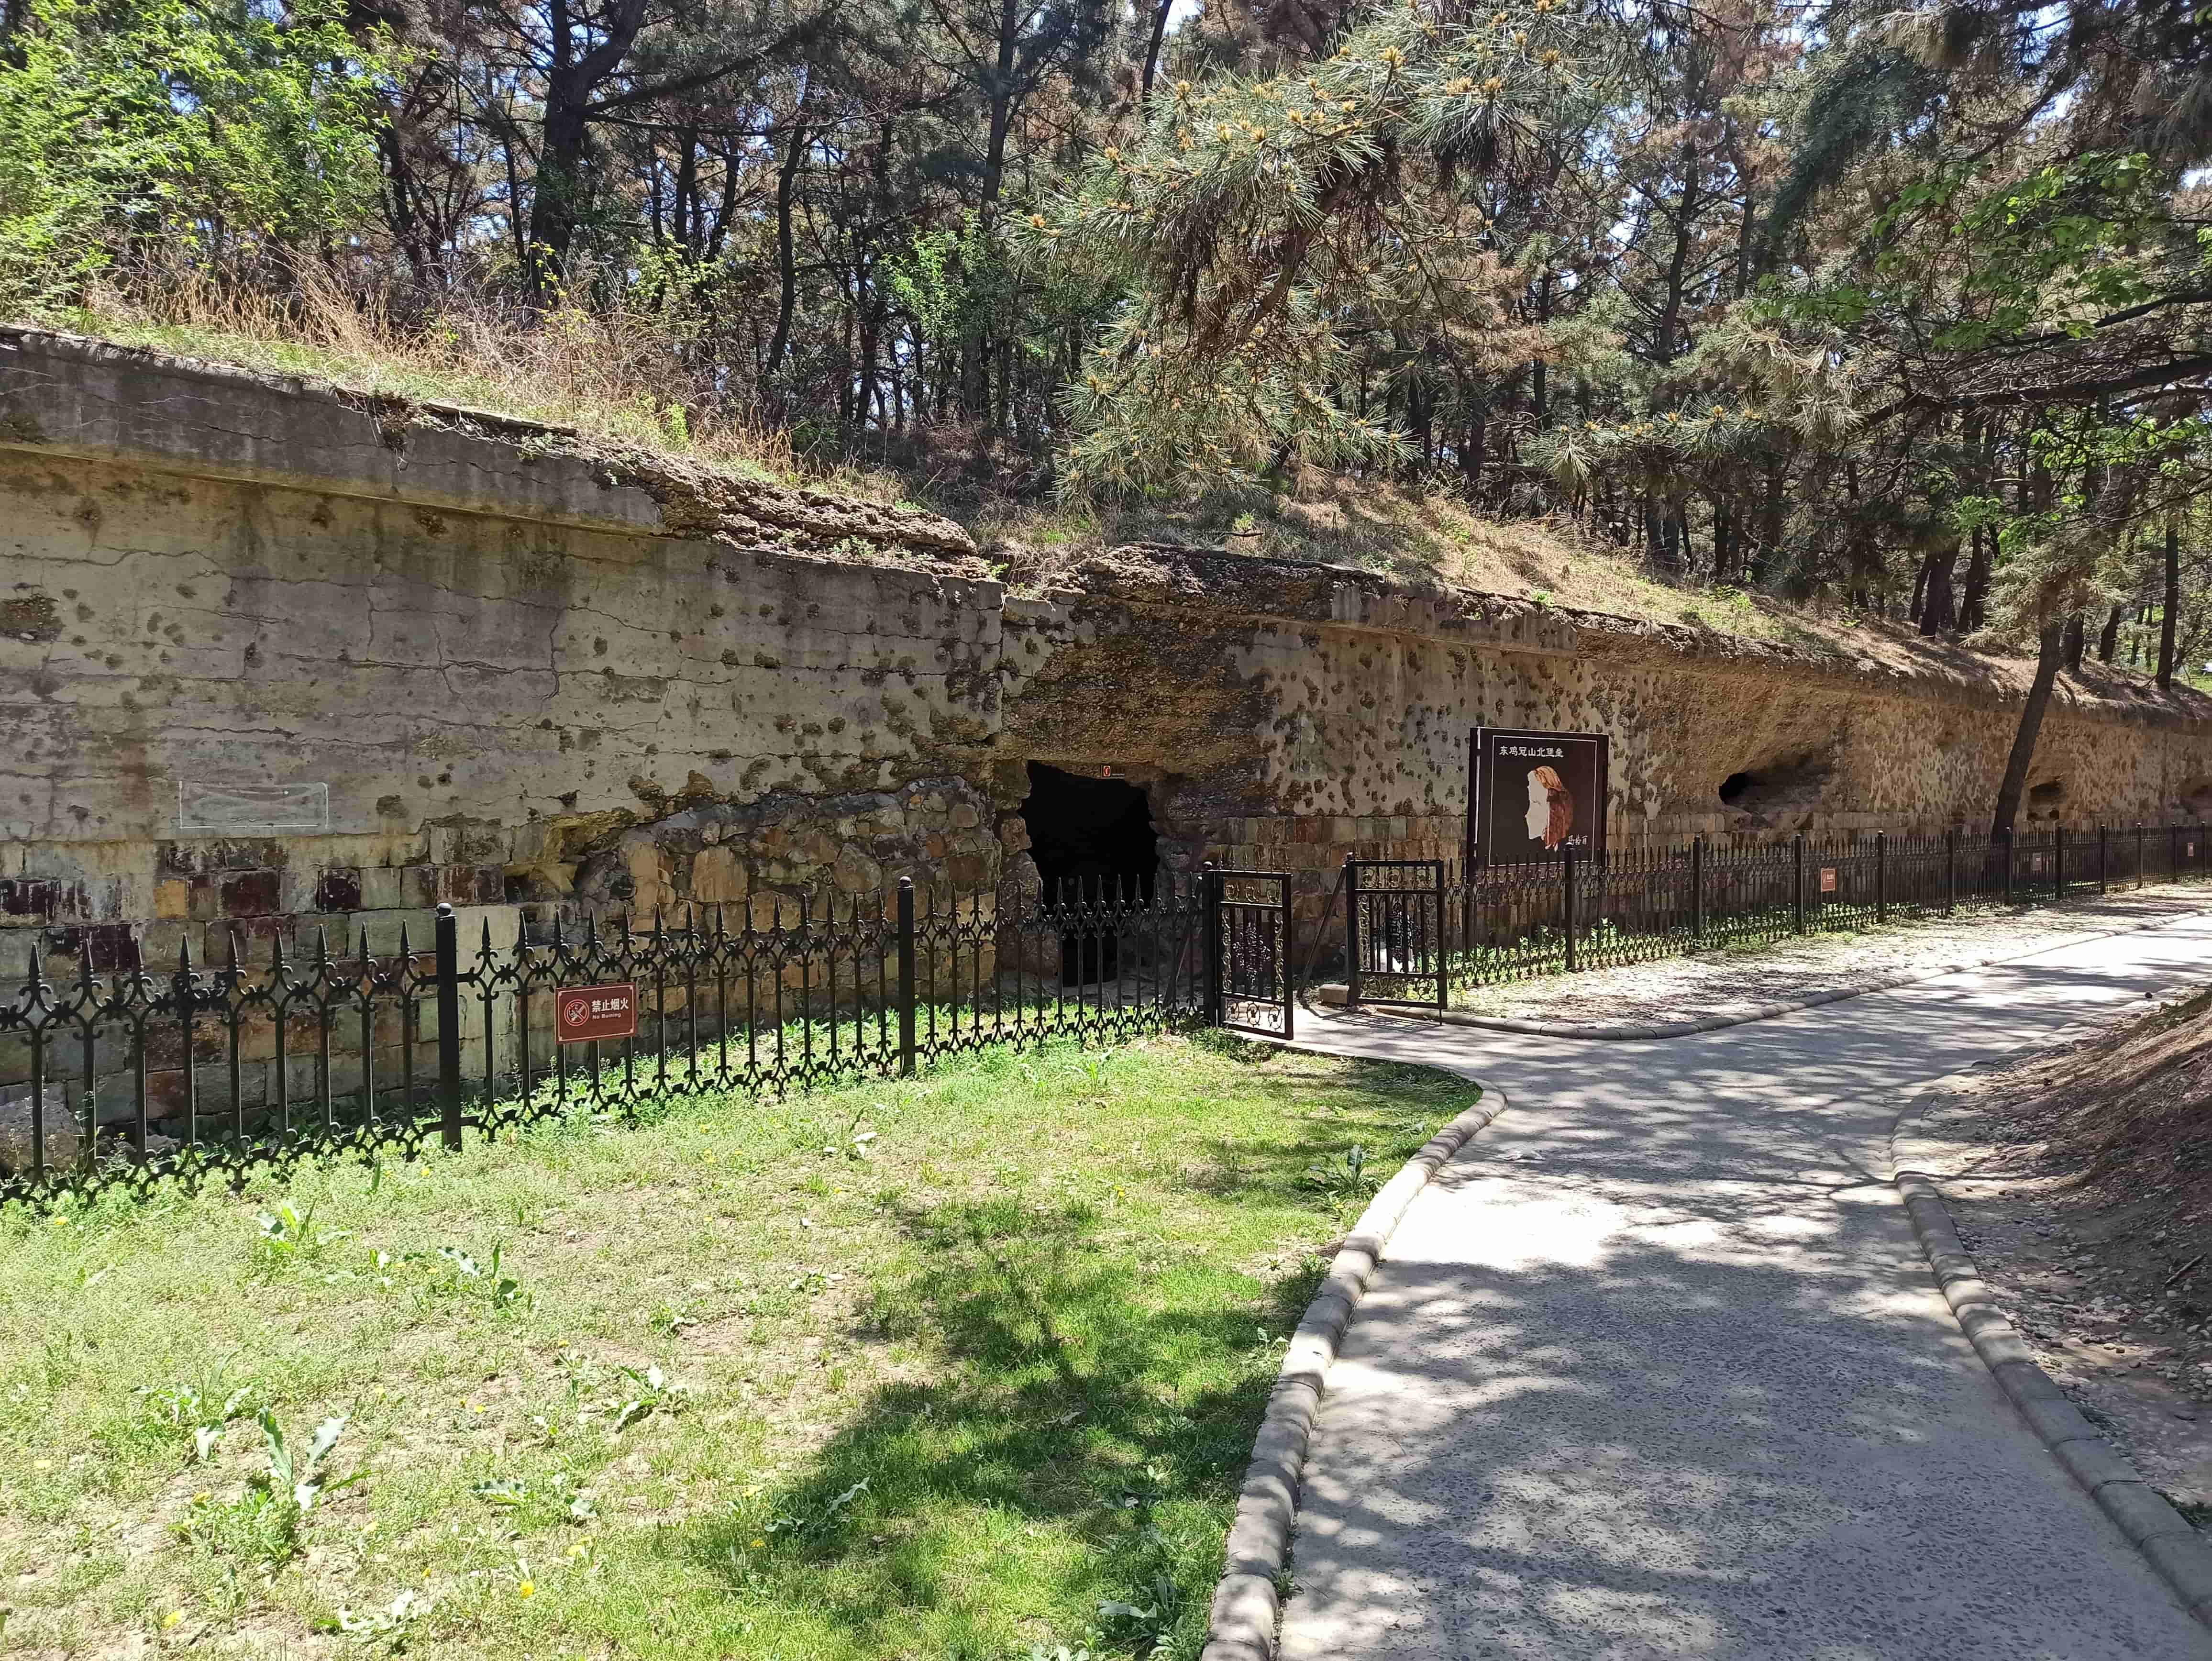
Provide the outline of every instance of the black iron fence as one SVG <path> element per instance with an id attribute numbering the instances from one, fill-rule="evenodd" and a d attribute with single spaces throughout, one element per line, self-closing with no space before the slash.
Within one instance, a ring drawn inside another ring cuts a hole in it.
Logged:
<path id="1" fill-rule="evenodd" d="M 2202 824 L 1990 835 L 1805 837 L 1759 845 L 1693 843 L 1592 859 L 1570 850 L 1542 861 L 1461 867 L 1451 861 L 1347 861 L 1343 881 L 1346 973 L 1349 1001 L 1444 1008 L 1455 987 L 1475 987 L 1884 923 L 2027 905 L 2212 873 L 2212 834 Z"/>
<path id="2" fill-rule="evenodd" d="M 224 963 L 112 966 L 29 950 L 26 977 L 0 1008 L 0 1201 L 65 1188 L 249 1167 L 305 1148 L 415 1150 L 563 1113 L 632 1114 L 649 1104 L 708 1092 L 767 1095 L 807 1086 L 906 1074 L 939 1056 L 1068 1036 L 1101 1041 L 1204 1020 L 1289 1035 L 1287 878 L 1209 871 L 1187 882 L 1072 891 L 1050 902 L 1012 892 L 939 899 L 909 884 L 872 901 L 696 909 L 673 921 L 553 923 L 507 944 L 462 940 L 450 908 L 441 908 L 432 941 L 398 937 L 380 955 L 368 940 L 250 964 L 235 943 Z"/>

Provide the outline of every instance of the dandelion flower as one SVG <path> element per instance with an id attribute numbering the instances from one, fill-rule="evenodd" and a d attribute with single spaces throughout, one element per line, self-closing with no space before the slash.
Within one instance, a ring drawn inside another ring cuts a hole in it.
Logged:
<path id="1" fill-rule="evenodd" d="M 526 1600 L 534 1596 L 536 1589 L 533 1580 L 523 1579 L 517 1587 L 517 1594 L 519 1597 Z"/>
<path id="2" fill-rule="evenodd" d="M 757 1537 L 750 1542 L 750 1548 L 757 1549 L 763 1548 L 766 1543 L 763 1538 Z"/>
<path id="3" fill-rule="evenodd" d="M 165 1615 L 161 1622 L 164 1631 L 173 1630 L 181 1621 L 183 1615 L 182 1609 L 173 1609 Z"/>

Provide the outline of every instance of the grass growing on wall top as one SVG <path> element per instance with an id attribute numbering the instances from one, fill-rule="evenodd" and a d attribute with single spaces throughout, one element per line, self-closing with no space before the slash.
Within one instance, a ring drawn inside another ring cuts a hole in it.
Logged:
<path id="1" fill-rule="evenodd" d="M 1282 1348 L 1323 1267 L 1313 1248 L 1340 1234 L 1381 1180 L 1476 1092 L 1438 1075 L 1210 1038 L 1155 1038 L 1103 1053 L 1060 1045 L 759 1108 L 706 1100 L 640 1127 L 579 1123 L 420 1165 L 314 1169 L 246 1195 L 179 1196 L 0 1219 L 0 1585 L 11 1605 L 0 1654 L 436 1655 L 441 1657 L 1018 1657 L 1059 1643 L 1108 1654 L 1195 1655 L 1237 1485 Z"/>

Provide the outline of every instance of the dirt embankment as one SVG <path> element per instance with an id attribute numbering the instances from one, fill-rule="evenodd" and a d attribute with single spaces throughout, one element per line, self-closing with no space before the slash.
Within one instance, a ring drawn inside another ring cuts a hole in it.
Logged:
<path id="1" fill-rule="evenodd" d="M 2212 1532 L 2212 989 L 2080 1042 L 1968 1083 L 1929 1117 L 1936 1134 L 1960 1154 L 1961 1176 L 1943 1184 L 1966 1243 L 2046 1370 L 2199 1527 Z"/>

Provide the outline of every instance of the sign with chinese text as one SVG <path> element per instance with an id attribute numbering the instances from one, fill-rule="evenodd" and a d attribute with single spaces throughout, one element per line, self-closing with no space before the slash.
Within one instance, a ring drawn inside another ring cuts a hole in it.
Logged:
<path id="1" fill-rule="evenodd" d="M 1820 891 L 1825 895 L 1836 893 L 1838 885 L 1838 872 L 1836 867 L 1824 867 L 1820 871 Z"/>
<path id="2" fill-rule="evenodd" d="M 1570 848 L 1583 856 L 1604 855 L 1610 743 L 1607 735 L 1478 728 L 1470 736 L 1468 857 L 1490 864 L 1523 862 L 1559 855 Z"/>
<path id="3" fill-rule="evenodd" d="M 583 988 L 562 989 L 556 993 L 556 1034 L 557 1041 L 565 1043 L 631 1037 L 636 1033 L 637 1006 L 635 983 L 614 983 Z"/>

